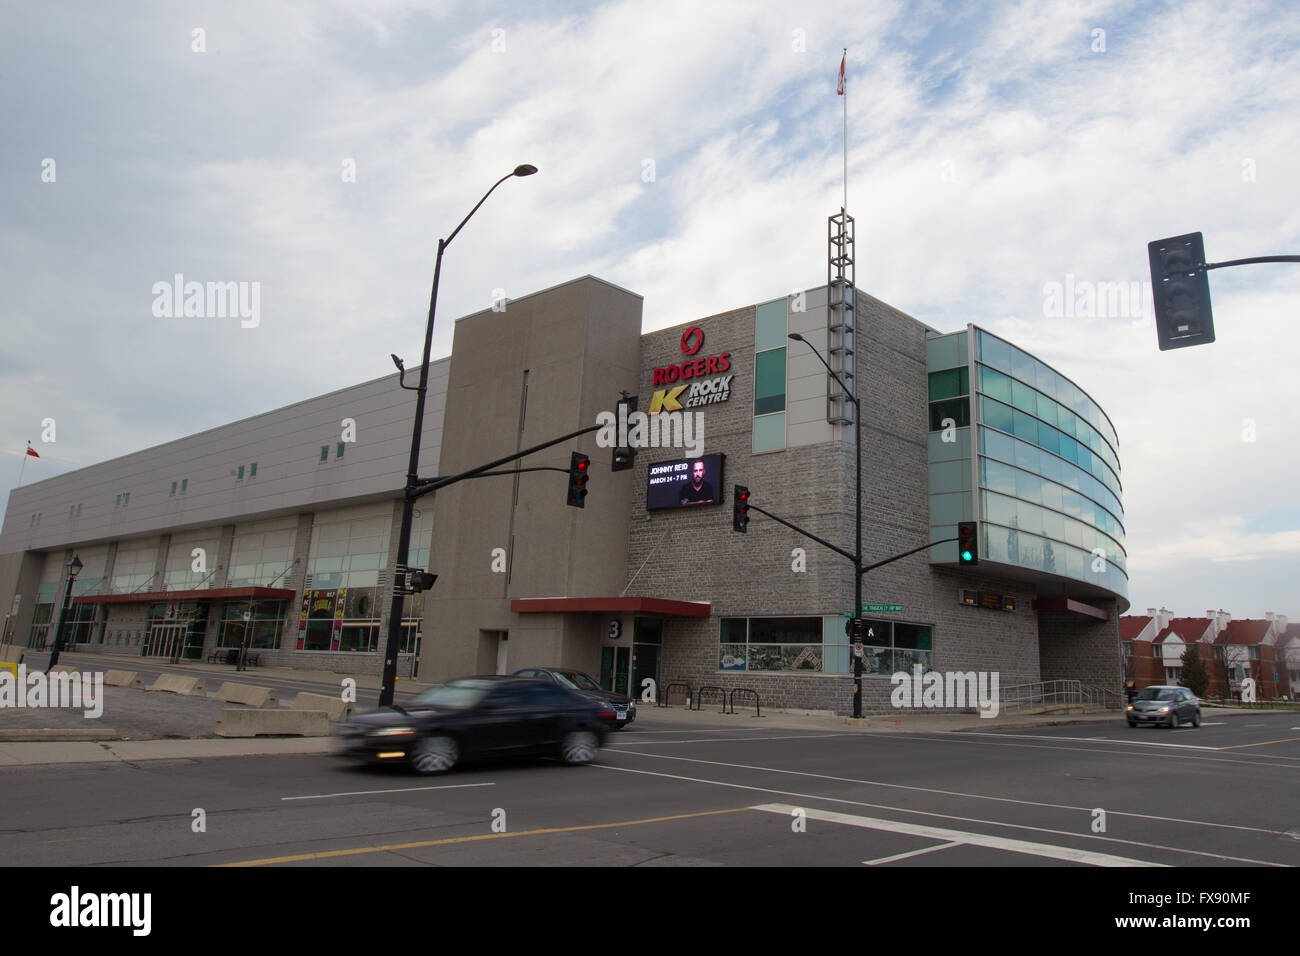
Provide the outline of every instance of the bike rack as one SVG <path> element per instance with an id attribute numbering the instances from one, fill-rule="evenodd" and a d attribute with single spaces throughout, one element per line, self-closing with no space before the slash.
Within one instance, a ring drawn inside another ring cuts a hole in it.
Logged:
<path id="1" fill-rule="evenodd" d="M 748 688 L 736 688 L 731 691 L 729 705 L 731 714 L 736 714 L 734 699 L 737 693 L 753 695 L 756 708 L 756 717 L 761 717 L 761 704 L 758 691 Z"/>
<path id="2" fill-rule="evenodd" d="M 720 713 L 729 713 L 727 695 L 725 688 L 715 685 L 703 685 L 698 690 L 694 700 L 694 705 L 691 709 L 698 711 L 701 709 L 702 699 L 704 695 L 705 691 L 717 691 L 721 698 L 723 709 Z"/>

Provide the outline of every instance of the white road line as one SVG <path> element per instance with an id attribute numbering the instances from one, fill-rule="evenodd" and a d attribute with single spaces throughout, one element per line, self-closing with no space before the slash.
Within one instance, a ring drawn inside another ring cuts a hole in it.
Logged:
<path id="1" fill-rule="evenodd" d="M 1218 751 L 1223 748 L 1200 745 L 1182 744 L 1133 740 L 1124 740 L 1116 738 L 1083 738 L 1043 735 L 1034 735 L 968 731 L 961 732 L 961 736 L 989 736 L 999 738 L 1061 741 L 1094 742 L 1099 739 L 1112 743 L 1140 746 L 1154 746 L 1197 750 Z"/>
<path id="2" fill-rule="evenodd" d="M 805 816 L 811 819 L 857 827 L 970 845 L 1097 866 L 1165 866 L 1135 859 L 1061 846 L 992 836 L 981 833 L 940 828 L 815 809 L 804 809 Z M 790 816 L 796 807 L 780 804 L 767 804 L 750 808 Z"/>
<path id="3" fill-rule="evenodd" d="M 1009 738 L 1013 735 L 990 733 L 994 740 L 969 740 L 974 744 L 986 746 L 996 745 L 1009 748 L 1040 749 L 1064 752 L 1092 753 L 1146 760 L 1162 757 L 1250 766 L 1265 761 L 1299 762 L 1300 757 L 1258 753 L 1254 753 L 1246 760 L 1229 758 L 1228 754 L 1237 754 L 1237 750 L 1226 748 L 1212 748 L 1225 756 L 1214 756 L 1195 754 L 1168 754 L 1160 752 L 1121 751 L 1025 743 L 1015 743 L 995 740 L 999 737 Z M 932 733 L 888 734 L 870 734 L 873 740 L 892 742 L 922 741 L 951 744 L 965 737 L 981 736 L 983 732 L 934 732 Z M 1070 738 L 1057 738 L 1045 737 L 1050 740 L 1067 740 Z"/>
<path id="4" fill-rule="evenodd" d="M 1069 838 L 1122 844 L 1192 856 L 1275 867 L 1285 867 L 1289 864 L 1228 856 L 1183 848 L 1053 829 L 916 810 L 819 795 L 801 793 L 707 779 L 593 763 L 586 765 L 592 768 L 659 777 L 716 786 L 811 800 L 852 805 L 999 827 L 1045 833 Z"/>
<path id="5" fill-rule="evenodd" d="M 453 789 L 493 786 L 494 782 L 403 788 L 381 790 L 346 792 L 313 795 L 293 796 L 279 798 L 283 801 L 304 800 L 359 795 L 371 795 Z"/>
<path id="6" fill-rule="evenodd" d="M 658 759 L 697 763 L 734 769 L 743 769 L 769 773 L 775 773 L 907 791 L 1012 804 L 1046 809 L 1061 810 L 1090 814 L 1093 808 L 1072 806 L 971 793 L 897 784 L 859 778 L 849 778 L 817 773 L 676 756 L 628 751 L 620 752 Z M 1173 818 L 1114 810 L 1107 810 L 1108 815 L 1113 816 L 1243 831 L 1274 836 L 1286 836 L 1282 831 L 1188 819 Z"/>
<path id="7" fill-rule="evenodd" d="M 705 738 L 689 740 L 641 741 L 628 741 L 628 745 L 637 746 L 667 744 L 682 744 L 708 742 L 741 742 L 820 738 L 854 736 L 854 734 L 842 733 L 831 733 L 829 734 L 804 734 L 784 736 L 751 737 L 737 738 Z"/>
<path id="8" fill-rule="evenodd" d="M 912 851 L 873 860 L 862 861 L 864 865 L 880 865 L 937 851 L 963 845 L 958 842 L 950 842 Z"/>

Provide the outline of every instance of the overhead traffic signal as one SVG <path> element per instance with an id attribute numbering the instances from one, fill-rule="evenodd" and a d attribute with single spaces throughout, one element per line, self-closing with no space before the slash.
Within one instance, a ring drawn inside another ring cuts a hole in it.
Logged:
<path id="1" fill-rule="evenodd" d="M 426 591 L 431 589 L 438 576 L 436 573 L 421 571 L 411 571 L 409 578 L 409 589 L 413 592 L 417 592 Z"/>
<path id="2" fill-rule="evenodd" d="M 977 522 L 959 522 L 958 527 L 958 550 L 959 566 L 974 566 L 978 564 L 978 549 Z"/>
<path id="3" fill-rule="evenodd" d="M 733 530 L 743 533 L 747 532 L 750 493 L 747 487 L 735 484 L 733 503 Z"/>
<path id="4" fill-rule="evenodd" d="M 624 397 L 618 404 L 617 419 L 618 435 L 625 437 L 630 430 L 628 424 L 631 414 L 637 410 L 638 396 L 627 396 L 625 391 Z M 629 445 L 614 447 L 611 468 L 612 473 L 634 468 L 635 449 Z"/>
<path id="5" fill-rule="evenodd" d="M 1215 342 L 1203 237 L 1200 232 L 1150 242 L 1148 246 L 1154 307 L 1159 349 L 1166 350 Z"/>
<path id="6" fill-rule="evenodd" d="M 590 461 L 588 457 L 578 452 L 572 452 L 567 497 L 567 505 L 584 509 L 587 492 L 586 486 L 589 476 L 589 469 Z"/>

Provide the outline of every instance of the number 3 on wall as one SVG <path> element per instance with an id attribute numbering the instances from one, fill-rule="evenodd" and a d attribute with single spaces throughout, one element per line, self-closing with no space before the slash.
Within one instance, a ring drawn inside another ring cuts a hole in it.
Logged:
<path id="1" fill-rule="evenodd" d="M 621 620 L 616 619 L 609 622 L 609 639 L 616 640 L 621 637 L 622 629 L 622 625 Z"/>

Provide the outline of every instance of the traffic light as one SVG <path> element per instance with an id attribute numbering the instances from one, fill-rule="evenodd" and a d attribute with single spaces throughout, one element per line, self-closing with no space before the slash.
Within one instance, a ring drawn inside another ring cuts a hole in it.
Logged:
<path id="1" fill-rule="evenodd" d="M 1148 247 L 1155 315 L 1159 349 L 1163 350 L 1212 343 L 1215 339 L 1202 233 L 1196 233 L 1149 242 Z"/>
<path id="2" fill-rule="evenodd" d="M 438 576 L 437 574 L 424 571 L 411 571 L 409 578 L 409 589 L 413 592 L 417 592 L 426 591 L 431 589 Z"/>
<path id="3" fill-rule="evenodd" d="M 627 396 L 624 391 L 624 398 L 618 403 L 617 424 L 620 436 L 625 437 L 629 430 L 628 421 L 632 413 L 637 410 L 638 396 Z M 613 450 L 611 471 L 616 472 L 630 469 L 634 467 L 635 450 L 632 446 L 616 446 Z"/>
<path id="4" fill-rule="evenodd" d="M 749 490 L 746 486 L 734 485 L 733 512 L 733 530 L 743 533 L 747 532 L 749 505 L 748 501 L 750 494 Z"/>
<path id="5" fill-rule="evenodd" d="M 572 452 L 567 497 L 567 504 L 579 508 L 585 508 L 586 487 L 589 476 L 589 469 L 590 461 L 588 457 L 578 452 Z"/>
<path id="6" fill-rule="evenodd" d="M 959 566 L 974 566 L 978 564 L 978 549 L 977 526 L 976 522 L 959 522 L 958 527 L 958 548 Z"/>

